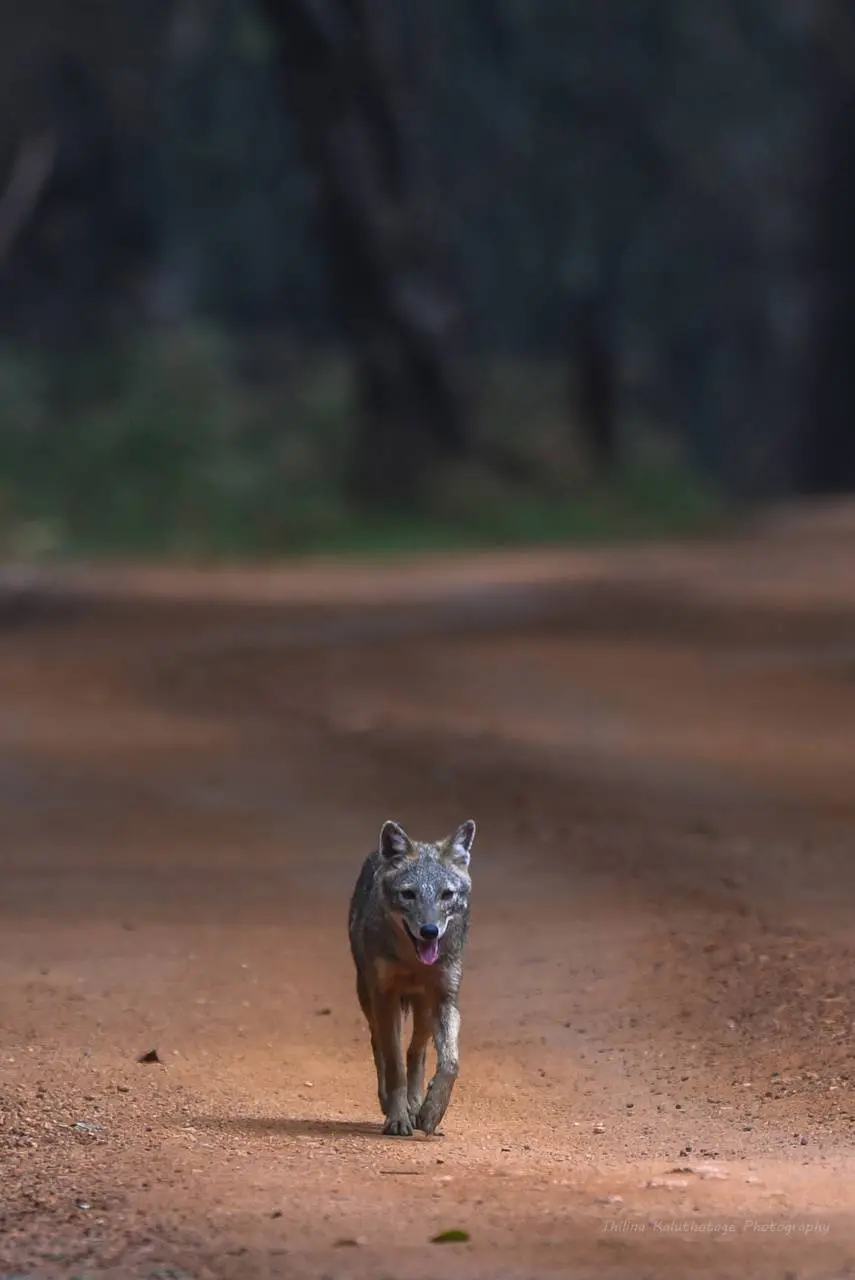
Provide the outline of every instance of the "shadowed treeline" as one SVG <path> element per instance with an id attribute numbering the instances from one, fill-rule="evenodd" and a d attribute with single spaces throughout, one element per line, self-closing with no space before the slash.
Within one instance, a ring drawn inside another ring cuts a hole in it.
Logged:
<path id="1" fill-rule="evenodd" d="M 25 9 L 0 4 L 0 334 L 0 527 L 18 551 L 43 545 L 258 549 L 347 539 L 341 513 L 355 505 L 407 525 L 409 542 L 420 541 L 419 522 L 478 540 L 589 535 L 695 523 L 711 502 L 844 489 L 855 481 L 851 344 L 855 272 L 849 243 L 855 24 L 841 0 L 617 0 L 612 4 L 428 0 L 131 0 L 123 5 L 36 0 Z M 91 485 L 110 495 L 92 512 Z"/>

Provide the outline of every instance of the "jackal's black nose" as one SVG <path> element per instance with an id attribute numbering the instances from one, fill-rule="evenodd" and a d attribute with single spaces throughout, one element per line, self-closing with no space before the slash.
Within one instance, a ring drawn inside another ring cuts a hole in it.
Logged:
<path id="1" fill-rule="evenodd" d="M 423 925 L 420 929 L 420 936 L 426 940 L 435 940 L 439 935 L 439 929 L 437 925 L 432 924 L 430 925 Z"/>

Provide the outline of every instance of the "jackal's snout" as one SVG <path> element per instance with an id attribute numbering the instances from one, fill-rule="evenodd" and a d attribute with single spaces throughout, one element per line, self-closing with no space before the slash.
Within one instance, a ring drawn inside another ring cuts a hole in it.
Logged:
<path id="1" fill-rule="evenodd" d="M 441 938 L 446 929 L 435 923 L 423 923 L 415 929 L 404 921 L 406 931 L 412 942 L 419 960 L 423 963 L 430 965 L 435 963 L 439 957 Z"/>

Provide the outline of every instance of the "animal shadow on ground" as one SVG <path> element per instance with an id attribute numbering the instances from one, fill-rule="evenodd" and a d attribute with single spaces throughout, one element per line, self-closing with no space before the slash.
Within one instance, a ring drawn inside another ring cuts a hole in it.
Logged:
<path id="1" fill-rule="evenodd" d="M 323 1136 L 327 1137 L 358 1136 L 389 1141 L 383 1136 L 381 1124 L 363 1121 L 327 1120 L 312 1118 L 270 1117 L 200 1117 L 193 1121 L 194 1127 L 223 1133 L 236 1134 L 246 1137 L 285 1136 Z"/>

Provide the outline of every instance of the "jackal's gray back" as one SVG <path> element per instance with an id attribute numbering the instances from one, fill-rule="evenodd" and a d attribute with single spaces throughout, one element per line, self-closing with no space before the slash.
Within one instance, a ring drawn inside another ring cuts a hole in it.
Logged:
<path id="1" fill-rule="evenodd" d="M 352 954 L 357 964 L 363 958 L 362 939 L 367 921 L 376 911 L 379 904 L 378 877 L 382 867 L 382 858 L 379 851 L 374 851 L 364 861 L 350 901 L 349 916 L 349 935 Z"/>

